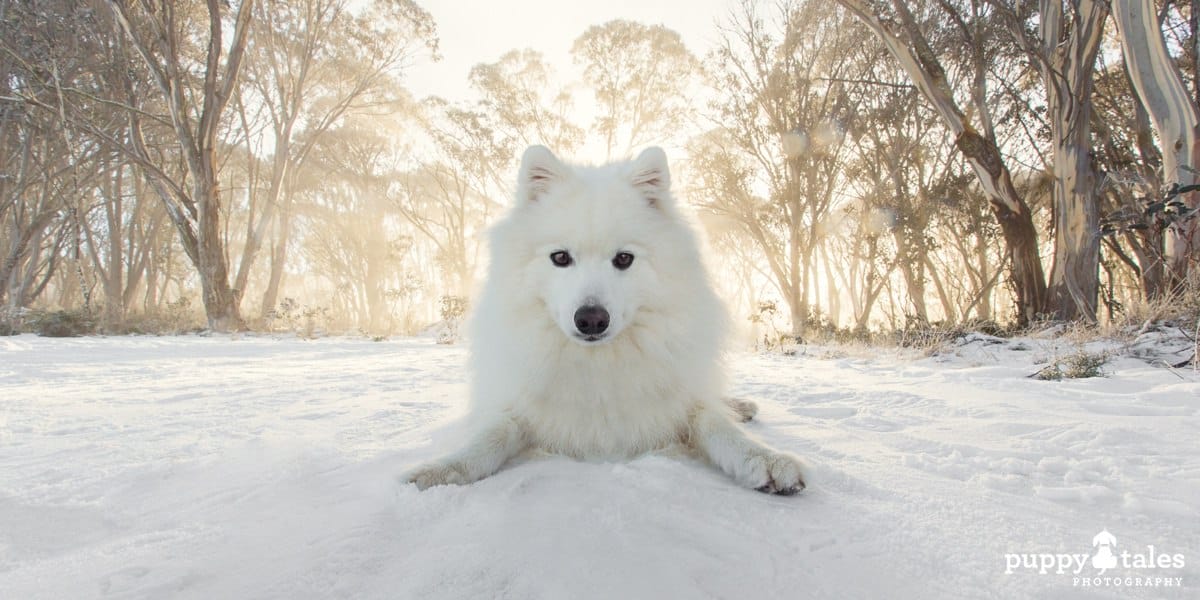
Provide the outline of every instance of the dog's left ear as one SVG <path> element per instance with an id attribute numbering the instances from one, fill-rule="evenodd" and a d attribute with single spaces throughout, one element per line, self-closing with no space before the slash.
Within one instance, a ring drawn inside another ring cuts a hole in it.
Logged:
<path id="1" fill-rule="evenodd" d="M 664 203 L 670 202 L 670 176 L 666 154 L 659 146 L 644 149 L 632 163 L 632 182 L 635 188 L 645 196 L 651 206 L 657 206 Z"/>

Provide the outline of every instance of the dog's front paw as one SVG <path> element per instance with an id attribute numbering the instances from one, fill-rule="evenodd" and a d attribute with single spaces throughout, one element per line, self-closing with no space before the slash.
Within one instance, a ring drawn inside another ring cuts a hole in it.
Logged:
<path id="1" fill-rule="evenodd" d="M 723 400 L 734 412 L 738 419 L 743 423 L 751 421 L 756 415 L 759 409 L 755 402 L 729 397 L 728 397 Z"/>
<path id="2" fill-rule="evenodd" d="M 751 461 L 756 472 L 758 484 L 754 486 L 756 490 L 761 492 L 788 496 L 798 493 L 806 487 L 803 477 L 802 466 L 798 458 L 788 454 L 780 453 L 772 453 L 754 457 Z"/>
<path id="3" fill-rule="evenodd" d="M 430 487 L 441 485 L 463 485 L 471 482 L 467 476 L 466 470 L 462 464 L 455 462 L 449 463 L 430 463 L 417 468 L 404 476 L 405 481 L 416 484 L 418 490 L 424 490 Z"/>

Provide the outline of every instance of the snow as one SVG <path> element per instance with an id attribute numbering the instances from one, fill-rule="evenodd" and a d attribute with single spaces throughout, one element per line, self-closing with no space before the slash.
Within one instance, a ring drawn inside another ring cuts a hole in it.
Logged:
<path id="1" fill-rule="evenodd" d="M 969 337 L 928 358 L 894 351 L 802 348 L 798 356 L 742 354 L 733 358 L 735 395 L 759 402 L 760 414 L 748 427 L 773 445 L 799 453 L 811 464 L 808 491 L 788 499 L 742 490 L 709 466 L 681 456 L 651 455 L 625 463 L 592 464 L 545 456 L 526 458 L 476 485 L 418 491 L 395 480 L 401 470 L 454 445 L 465 406 L 465 350 L 421 340 L 299 339 L 214 336 L 47 339 L 26 335 L 0 339 L 0 597 L 5 598 L 1045 598 L 1196 598 L 1200 583 L 1200 377 L 1190 369 L 1172 370 L 1126 354 L 1105 366 L 1107 377 L 1053 382 L 1026 377 L 1071 347 L 1059 339 Z M 1071 575 L 1022 568 L 1006 575 L 1006 553 L 1093 553 L 1092 538 L 1104 528 L 1118 539 L 1113 551 L 1182 553 L 1184 568 L 1117 568 L 1110 576 L 1182 578 L 1182 587 L 1075 587 Z"/>

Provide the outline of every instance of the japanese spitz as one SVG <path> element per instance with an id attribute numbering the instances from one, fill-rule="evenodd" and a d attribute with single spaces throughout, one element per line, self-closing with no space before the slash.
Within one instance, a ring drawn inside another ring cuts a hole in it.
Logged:
<path id="1" fill-rule="evenodd" d="M 746 488 L 789 495 L 805 488 L 799 460 L 751 438 L 735 421 L 752 417 L 753 405 L 724 400 L 723 354 L 728 323 L 725 310 L 709 282 L 695 233 L 672 199 L 667 159 L 661 148 L 648 148 L 634 160 L 595 167 L 575 166 L 560 161 L 543 145 L 527 148 L 520 167 L 515 205 L 490 233 L 491 263 L 469 327 L 473 436 L 459 451 L 411 471 L 405 478 L 421 489 L 444 484 L 467 484 L 491 475 L 521 451 L 536 449 L 586 460 L 619 460 L 662 449 L 681 447 L 706 459 Z"/>

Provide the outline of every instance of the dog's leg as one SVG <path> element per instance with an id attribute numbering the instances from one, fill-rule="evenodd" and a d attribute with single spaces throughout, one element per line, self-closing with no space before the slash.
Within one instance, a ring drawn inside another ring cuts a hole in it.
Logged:
<path id="1" fill-rule="evenodd" d="M 724 403 L 732 408 L 742 422 L 747 422 L 753 419 L 757 415 L 758 407 L 754 402 L 732 397 L 723 398 Z"/>
<path id="2" fill-rule="evenodd" d="M 805 488 L 800 460 L 793 455 L 776 451 L 751 438 L 721 411 L 703 407 L 693 414 L 691 421 L 691 438 L 695 447 L 715 465 L 741 485 L 769 493 L 791 495 Z"/>
<path id="3" fill-rule="evenodd" d="M 526 443 L 519 426 L 513 419 L 506 417 L 497 423 L 480 431 L 465 448 L 455 453 L 417 468 L 403 477 L 405 481 L 415 483 L 418 489 L 423 490 L 433 486 L 452 484 L 460 485 L 471 483 L 495 473 L 507 460 L 524 449 Z"/>

